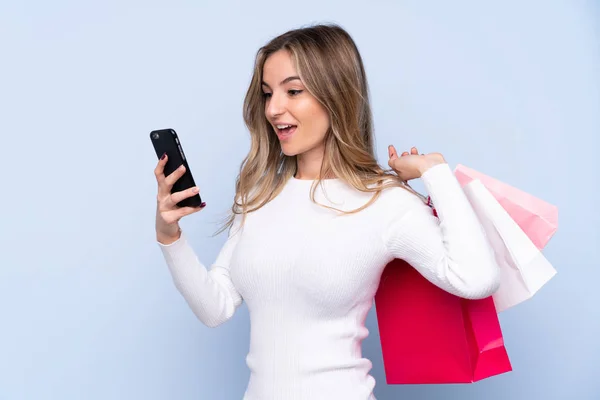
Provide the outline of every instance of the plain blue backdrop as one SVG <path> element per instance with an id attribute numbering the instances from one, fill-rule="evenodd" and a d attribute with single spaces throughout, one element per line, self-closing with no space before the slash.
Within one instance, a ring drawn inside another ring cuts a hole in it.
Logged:
<path id="1" fill-rule="evenodd" d="M 245 305 L 232 320 L 216 329 L 205 328 L 193 315 L 175 289 L 154 240 L 155 181 L 153 174 L 156 158 L 148 138 L 149 130 L 169 127 L 178 130 L 208 208 L 182 221 L 202 261 L 211 264 L 224 241 L 224 235 L 211 237 L 231 203 L 236 174 L 250 143 L 240 113 L 256 50 L 270 38 L 289 29 L 316 22 L 338 22 L 353 35 L 363 55 L 370 83 L 379 161 L 385 166 L 389 142 L 404 150 L 415 144 L 422 152 L 441 151 L 452 165 L 465 164 L 556 204 L 560 210 L 560 229 L 544 252 L 559 274 L 532 300 L 499 315 L 514 371 L 470 385 L 418 386 L 386 386 L 374 308 L 366 321 L 371 334 L 364 343 L 364 354 L 373 361 L 377 399 L 488 399 L 600 399 L 599 199 L 600 69 L 600 9 L 597 2 L 571 1 L 318 1 L 310 0 L 294 3 L 267 1 L 120 1 L 86 2 L 52 0 L 0 2 L 0 119 L 2 177 L 0 235 L 0 400 L 241 399 L 249 375 L 244 361 L 248 350 L 249 322 Z"/>

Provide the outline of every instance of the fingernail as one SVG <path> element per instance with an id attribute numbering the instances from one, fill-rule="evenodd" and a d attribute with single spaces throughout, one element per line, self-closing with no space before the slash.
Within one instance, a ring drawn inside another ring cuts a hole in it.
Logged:
<path id="1" fill-rule="evenodd" d="M 166 152 L 164 153 L 163 154 L 160 159 L 163 160 L 166 156 Z"/>
<path id="2" fill-rule="evenodd" d="M 200 208 L 204 208 L 206 206 L 206 202 L 202 202 L 200 206 Z"/>
<path id="3" fill-rule="evenodd" d="M 199 192 L 199 188 L 197 187 L 195 187 L 192 189 L 193 193 L 198 193 Z"/>

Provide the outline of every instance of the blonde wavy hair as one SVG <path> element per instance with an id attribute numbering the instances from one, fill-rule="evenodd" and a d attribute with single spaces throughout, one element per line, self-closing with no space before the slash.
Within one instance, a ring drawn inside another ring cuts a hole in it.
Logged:
<path id="1" fill-rule="evenodd" d="M 356 213 L 371 205 L 384 189 L 397 186 L 402 187 L 423 198 L 391 170 L 382 168 L 377 162 L 374 152 L 373 126 L 366 74 L 357 46 L 349 34 L 340 26 L 333 24 L 320 24 L 289 31 L 273 39 L 257 51 L 253 75 L 243 104 L 243 117 L 251 137 L 250 151 L 243 161 L 236 182 L 236 194 L 231 213 L 221 231 L 231 227 L 236 215 L 249 213 L 258 210 L 278 195 L 287 181 L 296 173 L 296 156 L 287 156 L 282 152 L 279 141 L 265 114 L 265 100 L 261 86 L 264 63 L 270 55 L 280 50 L 287 50 L 291 56 L 301 80 L 307 89 L 328 112 L 331 123 L 325 138 L 325 153 L 319 177 L 312 186 L 311 199 L 315 202 L 315 189 L 325 176 L 339 178 L 360 191 L 374 193 L 373 197 L 364 205 L 357 209 L 349 211 L 337 210 L 346 213 Z"/>

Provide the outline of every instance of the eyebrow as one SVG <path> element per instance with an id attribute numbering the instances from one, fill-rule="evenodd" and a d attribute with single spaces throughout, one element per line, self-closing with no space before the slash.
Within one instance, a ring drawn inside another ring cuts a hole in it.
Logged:
<path id="1" fill-rule="evenodd" d="M 280 82 L 280 85 L 283 85 L 291 81 L 296 80 L 300 80 L 300 77 L 296 76 L 291 76 L 284 79 L 284 80 Z M 270 88 L 270 87 L 266 82 L 262 81 L 262 85 Z"/>

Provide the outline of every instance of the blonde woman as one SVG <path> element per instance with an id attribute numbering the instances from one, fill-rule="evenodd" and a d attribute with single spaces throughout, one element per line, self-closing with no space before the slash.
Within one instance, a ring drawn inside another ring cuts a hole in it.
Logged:
<path id="1" fill-rule="evenodd" d="M 415 148 L 398 156 L 393 145 L 389 149 L 389 169 L 381 168 L 375 157 L 367 81 L 361 58 L 353 40 L 343 28 L 333 25 L 318 25 L 286 32 L 258 50 L 253 76 L 244 103 L 244 118 L 251 135 L 251 148 L 240 169 L 230 219 L 225 226 L 230 235 L 210 269 L 200 262 L 177 222 L 202 208 L 177 208 L 174 204 L 194 194 L 194 189 L 170 195 L 172 184 L 183 174 L 183 168 L 165 177 L 162 171 L 167 158 L 160 160 L 155 171 L 158 183 L 156 235 L 175 284 L 199 320 L 211 328 L 230 320 L 243 301 L 247 304 L 251 322 L 251 342 L 246 361 L 251 373 L 244 400 L 374 400 L 375 379 L 369 374 L 373 363 L 361 356 L 361 343 L 369 333 L 363 324 L 372 305 L 384 266 L 394 258 L 404 259 L 432 283 L 453 294 L 472 299 L 490 296 L 499 286 L 497 267 L 478 221 L 444 157 L 438 153 L 420 155 Z M 420 197 L 405 182 L 421 177 L 438 213 L 438 219 Z"/>

